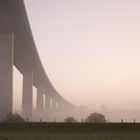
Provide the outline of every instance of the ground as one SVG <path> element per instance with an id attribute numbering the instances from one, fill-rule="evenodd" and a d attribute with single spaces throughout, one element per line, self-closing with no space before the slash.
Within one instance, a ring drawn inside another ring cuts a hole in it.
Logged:
<path id="1" fill-rule="evenodd" d="M 75 124 L 57 123 L 56 123 L 0 123 L 0 140 L 140 140 L 140 124 L 125 123 L 121 124 L 117 123 L 97 124 L 76 123 Z"/>

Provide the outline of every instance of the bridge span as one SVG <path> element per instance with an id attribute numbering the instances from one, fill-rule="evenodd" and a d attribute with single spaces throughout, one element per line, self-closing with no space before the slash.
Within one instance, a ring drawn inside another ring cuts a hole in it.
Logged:
<path id="1" fill-rule="evenodd" d="M 42 118 L 49 121 L 49 117 L 51 118 L 57 116 L 61 116 L 61 113 L 71 114 L 71 110 L 72 110 L 76 107 L 63 98 L 56 90 L 53 86 L 48 78 L 44 69 L 37 51 L 33 36 L 31 30 L 26 11 L 25 5 L 23 0 L 0 0 L 0 121 L 10 112 L 12 112 L 13 94 L 13 67 L 14 65 L 23 76 L 23 80 L 22 105 L 22 115 L 25 119 L 27 118 L 30 120 L 38 120 Z M 36 110 L 37 111 L 33 112 L 33 86 L 35 86 L 37 90 L 37 105 Z M 43 99 L 45 95 L 45 103 Z M 45 104 L 45 109 L 44 109 L 43 105 Z"/>

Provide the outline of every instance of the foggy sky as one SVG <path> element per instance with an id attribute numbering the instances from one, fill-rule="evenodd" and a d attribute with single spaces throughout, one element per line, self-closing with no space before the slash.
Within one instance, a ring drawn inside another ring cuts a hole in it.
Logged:
<path id="1" fill-rule="evenodd" d="M 128 109 L 133 108 L 139 108 L 140 104 L 140 7 L 140 0 L 25 0 L 30 23 L 37 48 L 45 69 L 52 83 L 59 93 L 71 102 L 77 105 L 82 105 L 87 106 L 90 108 L 98 108 L 103 104 L 110 108 L 124 108 Z"/>

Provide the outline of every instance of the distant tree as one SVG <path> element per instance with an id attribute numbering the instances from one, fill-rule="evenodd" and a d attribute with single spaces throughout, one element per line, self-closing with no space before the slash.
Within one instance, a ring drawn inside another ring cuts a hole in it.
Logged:
<path id="1" fill-rule="evenodd" d="M 17 114 L 13 114 L 10 112 L 3 121 L 4 122 L 25 122 L 25 121 L 20 115 L 16 113 Z"/>
<path id="2" fill-rule="evenodd" d="M 96 113 L 93 113 L 87 117 L 86 122 L 91 123 L 106 123 L 106 119 L 104 115 L 100 113 L 94 112 Z"/>
<path id="3" fill-rule="evenodd" d="M 69 123 L 76 123 L 77 121 L 74 117 L 70 116 L 68 117 L 64 120 L 64 122 Z"/>

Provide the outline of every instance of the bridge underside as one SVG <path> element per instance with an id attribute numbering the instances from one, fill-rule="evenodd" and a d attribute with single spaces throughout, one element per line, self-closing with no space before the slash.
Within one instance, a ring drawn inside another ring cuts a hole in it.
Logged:
<path id="1" fill-rule="evenodd" d="M 0 120 L 4 119 L 7 114 L 12 111 L 12 107 L 13 85 L 13 65 L 18 69 L 23 76 L 23 81 L 22 104 L 22 114 L 24 118 L 30 120 L 30 121 L 34 119 L 39 120 L 39 118 L 43 118 L 46 120 L 53 120 L 56 116 L 61 118 L 63 112 L 67 116 L 71 114 L 75 107 L 70 103 L 63 98 L 55 89 L 52 85 L 47 76 L 45 72 L 39 57 L 34 41 L 28 20 L 23 0 L 0 0 Z M 37 90 L 37 106 L 35 111 L 33 111 L 33 94 L 32 96 L 33 89 L 33 85 Z M 45 108 L 43 107 L 45 103 Z"/>

